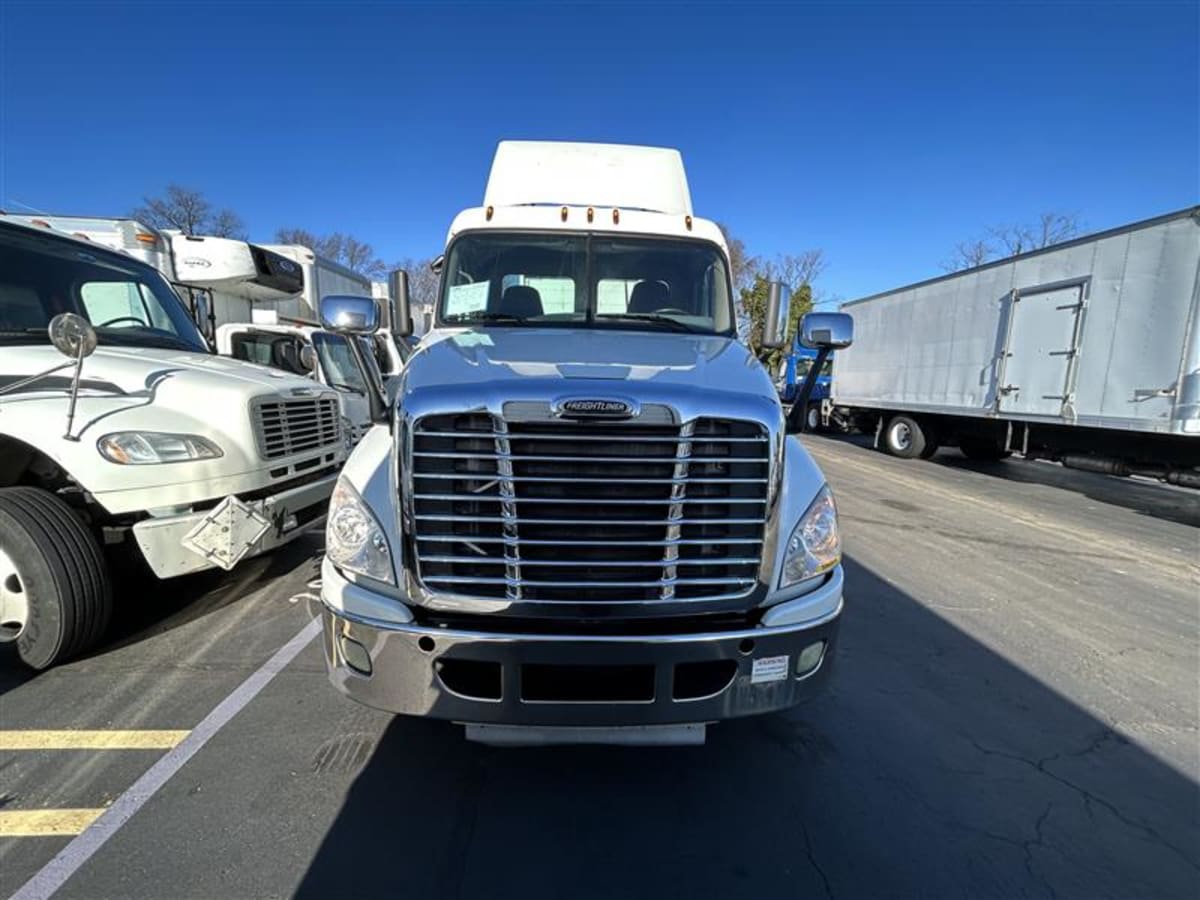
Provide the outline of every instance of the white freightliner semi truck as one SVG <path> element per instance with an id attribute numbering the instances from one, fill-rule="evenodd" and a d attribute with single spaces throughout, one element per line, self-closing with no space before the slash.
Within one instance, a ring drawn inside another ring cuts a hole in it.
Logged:
<path id="1" fill-rule="evenodd" d="M 159 579 L 216 567 L 229 568 L 243 558 L 276 548 L 321 522 L 346 449 L 336 393 L 308 379 L 211 354 L 185 307 L 158 270 L 126 254 L 43 227 L 19 224 L 0 217 L 0 641 L 15 641 L 21 659 L 39 669 L 84 651 L 102 635 L 113 601 L 111 569 L 130 553 L 142 558 Z"/>
<path id="2" fill-rule="evenodd" d="M 829 676 L 843 600 L 837 515 L 825 478 L 797 439 L 785 433 L 784 414 L 767 372 L 736 335 L 728 250 L 716 224 L 694 216 L 681 157 L 673 149 L 504 141 L 498 149 L 482 206 L 460 212 L 449 229 L 434 326 L 402 371 L 394 405 L 351 455 L 331 499 L 321 590 L 325 653 L 332 683 L 351 698 L 388 711 L 464 722 L 469 738 L 496 743 L 583 742 L 688 743 L 702 741 L 707 722 L 790 708 Z M 377 326 L 377 305 L 368 298 L 329 298 L 321 310 L 327 329 L 368 334 Z M 811 346 L 848 346 L 852 323 L 843 313 L 807 316 L 802 331 Z M 778 347 L 787 317 L 776 284 L 765 343 Z M 408 331 L 407 278 L 393 273 L 398 333 Z"/>

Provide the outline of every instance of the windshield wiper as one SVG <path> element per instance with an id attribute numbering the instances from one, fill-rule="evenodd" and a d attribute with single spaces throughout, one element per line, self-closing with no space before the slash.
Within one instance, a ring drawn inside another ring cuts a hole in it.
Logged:
<path id="1" fill-rule="evenodd" d="M 602 322 L 610 320 L 621 321 L 648 322 L 653 324 L 669 326 L 672 330 L 693 333 L 703 333 L 683 322 L 669 316 L 649 313 L 645 314 L 639 313 L 623 313 L 619 314 L 603 314 L 596 317 L 595 321 Z"/>
<path id="2" fill-rule="evenodd" d="M 445 321 L 450 323 L 469 322 L 527 322 L 526 318 L 502 312 L 480 310 L 475 312 L 459 314 L 452 317 L 446 317 Z"/>
<path id="3" fill-rule="evenodd" d="M 46 327 L 40 328 L 10 329 L 0 329 L 0 338 L 26 338 L 32 336 L 40 336 L 44 341 L 49 342 L 49 335 Z"/>
<path id="4" fill-rule="evenodd" d="M 366 391 L 362 389 L 343 383 L 339 383 L 329 382 L 330 386 L 338 390 L 352 393 L 363 396 L 366 396 Z"/>

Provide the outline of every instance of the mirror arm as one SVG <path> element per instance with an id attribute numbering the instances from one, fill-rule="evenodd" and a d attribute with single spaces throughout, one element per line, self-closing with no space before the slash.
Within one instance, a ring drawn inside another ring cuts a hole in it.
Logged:
<path id="1" fill-rule="evenodd" d="M 83 363 L 86 356 L 84 343 L 81 340 L 77 358 L 73 363 L 75 367 L 73 375 L 69 406 L 65 433 L 63 436 L 65 440 L 78 442 L 78 436 L 72 437 L 71 433 L 74 419 Z"/>
<path id="2" fill-rule="evenodd" d="M 346 335 L 346 341 L 357 364 L 367 383 L 367 396 L 371 421 L 375 424 L 388 424 L 390 420 L 388 405 L 386 401 L 370 376 L 370 371 L 357 337 L 353 335 Z"/>
<path id="3" fill-rule="evenodd" d="M 54 373 L 75 365 L 77 363 L 72 359 L 41 372 L 4 386 L 0 388 L 0 395 L 15 392 L 26 386 L 36 382 Z"/>
<path id="4" fill-rule="evenodd" d="M 815 386 L 818 375 L 832 351 L 827 345 L 819 348 L 816 359 L 810 368 L 787 416 L 787 431 L 794 433 L 804 433 L 806 429 L 807 418 L 805 411 Z"/>

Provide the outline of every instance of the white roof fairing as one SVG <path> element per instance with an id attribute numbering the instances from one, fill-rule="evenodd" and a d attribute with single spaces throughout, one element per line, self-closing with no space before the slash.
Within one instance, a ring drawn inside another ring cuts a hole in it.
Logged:
<path id="1" fill-rule="evenodd" d="M 681 216 L 692 216 L 692 202 L 681 155 L 676 149 L 611 144 L 523 141 L 501 141 L 497 147 L 484 197 L 484 206 L 497 207 L 542 205 L 609 207 L 627 210 L 643 210 Z"/>

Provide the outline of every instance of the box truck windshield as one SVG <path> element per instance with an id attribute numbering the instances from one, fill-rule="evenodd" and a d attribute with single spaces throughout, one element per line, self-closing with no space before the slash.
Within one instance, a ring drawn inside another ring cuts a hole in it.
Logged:
<path id="1" fill-rule="evenodd" d="M 449 250 L 438 318 L 446 325 L 488 322 L 511 325 L 657 328 L 729 335 L 733 324 L 728 275 L 720 250 L 708 242 L 657 238 L 615 238 L 598 235 L 544 235 L 504 232 L 462 235 Z"/>
<path id="2" fill-rule="evenodd" d="M 48 253 L 42 248 L 34 255 L 16 245 L 22 240 L 38 241 L 34 235 L 0 247 L 0 268 L 2 272 L 3 312 L 0 321 L 0 340 L 10 343 L 48 343 L 47 325 L 56 314 L 67 312 L 80 314 L 92 322 L 100 345 L 160 347 L 207 353 L 208 349 L 184 307 L 162 277 L 138 264 L 123 265 L 106 254 L 103 258 L 75 248 Z M 70 295 L 60 292 L 40 296 L 16 285 L 45 282 L 52 266 L 56 283 L 78 285 L 78 291 Z"/>

